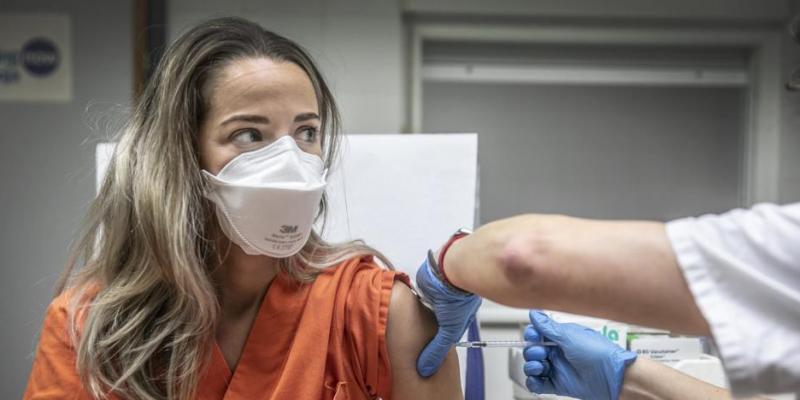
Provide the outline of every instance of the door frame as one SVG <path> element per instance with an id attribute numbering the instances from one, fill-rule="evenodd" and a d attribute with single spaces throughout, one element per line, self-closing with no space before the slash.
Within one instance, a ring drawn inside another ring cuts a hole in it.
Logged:
<path id="1" fill-rule="evenodd" d="M 523 25 L 475 24 L 452 22 L 412 22 L 409 28 L 409 78 L 407 113 L 407 122 L 410 132 L 421 132 L 423 109 L 423 46 L 426 41 L 544 44 L 553 45 L 608 45 L 734 47 L 747 49 L 750 55 L 748 66 L 749 81 L 745 110 L 740 179 L 740 205 L 745 206 L 758 202 L 778 201 L 779 155 L 781 124 L 780 95 L 784 86 L 781 75 L 780 52 L 781 32 L 774 29 L 756 28 L 709 28 L 690 27 L 658 28 L 561 25 Z"/>

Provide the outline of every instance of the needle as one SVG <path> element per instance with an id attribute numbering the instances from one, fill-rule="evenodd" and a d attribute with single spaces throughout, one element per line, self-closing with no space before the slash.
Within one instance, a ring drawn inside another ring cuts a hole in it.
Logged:
<path id="1" fill-rule="evenodd" d="M 525 347 L 538 345 L 539 346 L 557 346 L 556 343 L 547 341 L 543 342 L 517 341 L 508 341 L 498 340 L 496 341 L 468 341 L 455 343 L 457 347 L 473 348 L 496 347 Z"/>

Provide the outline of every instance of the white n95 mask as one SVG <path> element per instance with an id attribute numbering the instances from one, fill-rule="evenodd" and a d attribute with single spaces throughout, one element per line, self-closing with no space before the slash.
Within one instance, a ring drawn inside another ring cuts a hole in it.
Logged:
<path id="1" fill-rule="evenodd" d="M 230 240 L 241 247 L 248 255 L 265 255 L 278 258 L 288 257 L 299 252 L 309 238 L 326 184 L 324 166 L 320 157 L 302 151 L 291 136 L 285 136 L 260 149 L 241 154 L 228 162 L 216 176 L 203 169 L 208 186 L 205 196 L 216 205 L 218 219 L 223 231 Z"/>

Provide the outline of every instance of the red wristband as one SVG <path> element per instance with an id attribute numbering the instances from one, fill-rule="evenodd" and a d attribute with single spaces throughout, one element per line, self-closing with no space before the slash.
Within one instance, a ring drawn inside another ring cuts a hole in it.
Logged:
<path id="1" fill-rule="evenodd" d="M 468 235 L 470 233 L 460 231 L 455 234 L 445 243 L 440 251 L 438 259 L 438 265 L 440 274 L 444 281 L 451 286 L 456 287 L 448 278 L 445 272 L 444 263 L 444 259 L 446 252 L 453 243 L 458 240 Z"/>

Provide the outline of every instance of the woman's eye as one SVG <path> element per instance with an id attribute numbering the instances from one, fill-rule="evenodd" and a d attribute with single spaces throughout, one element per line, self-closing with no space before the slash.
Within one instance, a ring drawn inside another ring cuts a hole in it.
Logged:
<path id="1" fill-rule="evenodd" d="M 319 129 L 315 127 L 311 126 L 305 126 L 300 129 L 295 136 L 296 139 L 307 143 L 314 143 L 317 139 L 317 134 L 319 133 Z"/>
<path id="2" fill-rule="evenodd" d="M 302 127 L 296 135 L 297 140 L 300 140 L 304 142 L 311 143 L 315 142 L 318 134 L 318 128 L 314 127 Z"/>
<path id="3" fill-rule="evenodd" d="M 235 144 L 246 147 L 255 143 L 263 141 L 263 135 L 258 131 L 254 129 L 245 129 L 237 131 L 233 135 L 232 140 Z"/>

